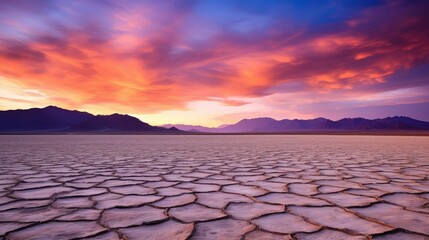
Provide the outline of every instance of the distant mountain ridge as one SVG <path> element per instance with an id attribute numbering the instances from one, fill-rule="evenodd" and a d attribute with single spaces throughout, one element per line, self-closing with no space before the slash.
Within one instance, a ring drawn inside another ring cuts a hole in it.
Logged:
<path id="1" fill-rule="evenodd" d="M 295 119 L 291 120 L 287 119 L 279 120 L 264 117 L 262 118 L 244 119 L 234 124 L 228 125 L 224 127 L 212 128 L 205 128 L 206 132 L 219 133 L 262 132 L 278 132 L 311 131 L 339 131 L 343 130 L 352 131 L 392 130 L 429 130 L 429 122 L 425 122 L 402 116 L 397 116 L 371 120 L 363 118 L 344 118 L 338 121 L 334 121 L 324 118 L 319 118 L 304 120 Z M 181 130 L 186 130 L 181 128 L 181 125 L 166 125 L 171 127 L 174 126 Z M 192 128 L 192 125 L 186 125 L 187 129 Z"/>
<path id="2" fill-rule="evenodd" d="M 196 125 L 178 124 L 166 124 L 160 126 L 166 128 L 170 128 L 174 127 L 181 130 L 185 131 L 194 132 L 209 132 L 216 131 L 218 128 L 205 127 L 200 125 Z"/>
<path id="3" fill-rule="evenodd" d="M 0 111 L 0 132 L 73 132 L 167 132 L 180 132 L 175 128 L 165 128 L 152 126 L 132 116 L 119 114 L 105 115 L 95 115 L 85 112 L 67 110 L 53 106 L 49 106 L 44 108 L 34 108 L 23 110 L 14 110 Z"/>

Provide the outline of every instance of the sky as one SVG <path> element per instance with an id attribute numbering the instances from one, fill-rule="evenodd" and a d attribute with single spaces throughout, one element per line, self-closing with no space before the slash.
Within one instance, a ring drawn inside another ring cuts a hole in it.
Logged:
<path id="1" fill-rule="evenodd" d="M 299 0 L 295 1 L 273 0 L 175 0 L 149 1 L 101 0 L 97 1 L 27 0 L 0 0 L 0 109 L 22 109 L 52 105 L 68 109 L 76 109 L 98 114 L 123 113 L 133 115 L 150 124 L 180 123 L 213 126 L 236 122 L 243 118 L 270 117 L 277 119 L 305 119 L 324 117 L 335 120 L 346 117 L 379 118 L 398 115 L 429 121 L 429 1 L 422 0 L 404 1 Z"/>

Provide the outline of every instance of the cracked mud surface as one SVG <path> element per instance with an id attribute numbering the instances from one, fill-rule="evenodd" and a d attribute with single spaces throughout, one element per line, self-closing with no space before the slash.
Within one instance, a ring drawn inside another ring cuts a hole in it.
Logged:
<path id="1" fill-rule="evenodd" d="M 349 136 L 0 136 L 0 239 L 202 239 L 244 239 L 248 240 L 281 239 L 429 239 L 429 137 Z"/>

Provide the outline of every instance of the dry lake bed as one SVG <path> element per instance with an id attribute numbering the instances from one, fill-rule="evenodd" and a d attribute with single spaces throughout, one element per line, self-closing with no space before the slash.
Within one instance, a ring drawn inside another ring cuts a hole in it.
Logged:
<path id="1" fill-rule="evenodd" d="M 267 239 L 429 239 L 429 137 L 395 136 L 192 136 L 81 136 L 0 136 L 0 239 L 145 239 L 222 239 Z"/>

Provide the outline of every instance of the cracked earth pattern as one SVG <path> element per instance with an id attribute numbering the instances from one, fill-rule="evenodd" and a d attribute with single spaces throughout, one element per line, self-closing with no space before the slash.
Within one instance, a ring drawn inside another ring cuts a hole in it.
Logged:
<path id="1" fill-rule="evenodd" d="M 0 136 L 0 239 L 97 239 L 101 240 L 130 239 L 243 239 L 247 240 L 294 239 L 429 239 L 429 137 L 350 136 Z"/>

